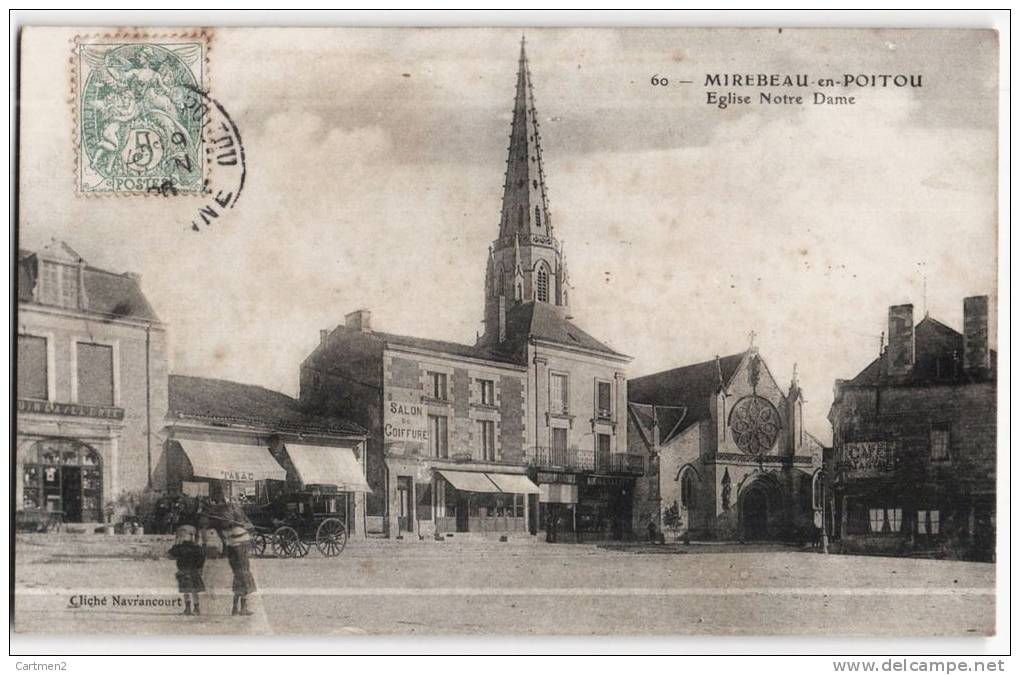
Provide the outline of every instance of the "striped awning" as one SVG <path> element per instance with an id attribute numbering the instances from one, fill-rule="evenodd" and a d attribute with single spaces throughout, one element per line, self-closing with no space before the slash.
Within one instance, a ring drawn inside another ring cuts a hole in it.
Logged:
<path id="1" fill-rule="evenodd" d="M 244 445 L 232 443 L 195 440 L 178 440 L 181 446 L 191 463 L 194 476 L 229 481 L 286 480 L 286 472 L 277 462 L 266 447 L 257 445 Z"/>

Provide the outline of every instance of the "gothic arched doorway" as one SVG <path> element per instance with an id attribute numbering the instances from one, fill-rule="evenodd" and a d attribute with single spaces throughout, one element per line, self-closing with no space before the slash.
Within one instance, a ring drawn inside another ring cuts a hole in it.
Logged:
<path id="1" fill-rule="evenodd" d="M 778 487 L 769 478 L 756 478 L 741 491 L 739 502 L 740 535 L 742 541 L 758 541 L 774 539 L 777 535 L 773 523 L 777 515 L 780 504 Z"/>
<path id="2" fill-rule="evenodd" d="M 61 514 L 64 522 L 103 522 L 102 502 L 103 494 L 101 457 L 95 449 L 79 441 L 72 439 L 53 438 L 41 440 L 31 446 L 24 459 L 23 507 L 27 510 L 38 509 Z"/>

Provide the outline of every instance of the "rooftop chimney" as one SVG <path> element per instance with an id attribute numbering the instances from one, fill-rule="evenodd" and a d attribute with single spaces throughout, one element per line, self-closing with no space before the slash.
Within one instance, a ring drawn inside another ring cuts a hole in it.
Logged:
<path id="1" fill-rule="evenodd" d="M 345 315 L 345 326 L 349 329 L 364 332 L 371 332 L 371 311 L 364 309 L 360 309 Z"/>
<path id="2" fill-rule="evenodd" d="M 990 368 L 990 358 L 988 328 L 988 296 L 972 296 L 964 299 L 963 317 L 964 333 L 963 362 L 966 370 L 977 370 Z"/>
<path id="3" fill-rule="evenodd" d="M 326 342 L 328 338 L 329 333 L 329 329 L 320 329 L 319 333 L 320 337 L 320 345 Z"/>
<path id="4" fill-rule="evenodd" d="M 913 368 L 915 356 L 915 341 L 912 303 L 890 307 L 888 313 L 888 343 L 886 351 L 886 371 L 888 375 L 900 376 L 909 374 Z"/>

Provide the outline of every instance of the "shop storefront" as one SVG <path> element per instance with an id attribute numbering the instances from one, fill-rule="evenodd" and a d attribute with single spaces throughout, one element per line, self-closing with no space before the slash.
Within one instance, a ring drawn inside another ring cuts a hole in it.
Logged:
<path id="1" fill-rule="evenodd" d="M 102 522 L 104 514 L 104 488 L 102 461 L 99 451 L 84 443 L 73 439 L 54 438 L 37 441 L 28 447 L 22 458 L 22 510 L 30 512 L 41 512 L 62 522 L 76 523 L 83 522 Z"/>

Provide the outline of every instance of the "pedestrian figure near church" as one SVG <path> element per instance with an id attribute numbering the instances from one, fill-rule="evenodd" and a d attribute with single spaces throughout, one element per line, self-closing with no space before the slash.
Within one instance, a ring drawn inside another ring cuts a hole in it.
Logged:
<path id="1" fill-rule="evenodd" d="M 253 614 L 249 609 L 247 604 L 248 596 L 257 590 L 256 582 L 251 572 L 248 553 L 251 540 L 251 531 L 254 527 L 240 506 L 228 499 L 214 501 L 209 510 L 208 517 L 209 523 L 217 532 L 223 544 L 223 551 L 227 558 L 233 575 L 232 589 L 234 594 L 231 614 L 235 616 L 249 616 Z"/>
<path id="2" fill-rule="evenodd" d="M 557 535 L 558 517 L 552 505 L 547 506 L 546 523 L 546 541 L 549 543 L 555 543 L 557 539 Z"/>
<path id="3" fill-rule="evenodd" d="M 175 541 L 168 553 L 169 557 L 175 559 L 177 567 L 176 577 L 179 591 L 183 595 L 184 607 L 183 615 L 200 615 L 199 594 L 205 591 L 205 587 L 202 574 L 205 562 L 205 551 L 199 540 L 198 530 L 194 526 L 185 525 L 177 528 Z"/>

